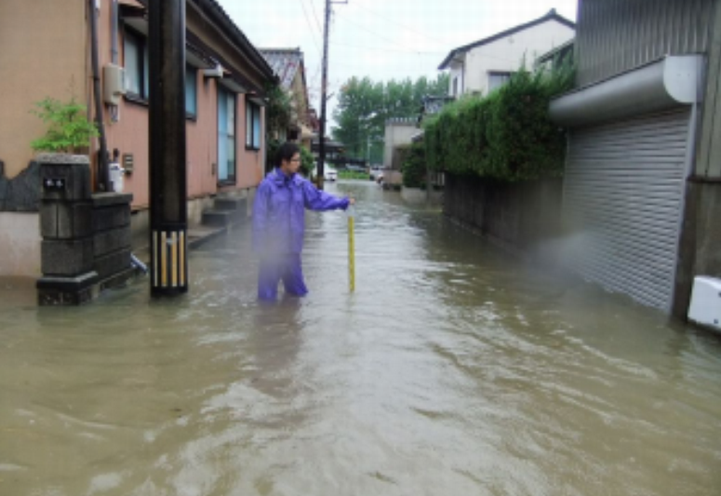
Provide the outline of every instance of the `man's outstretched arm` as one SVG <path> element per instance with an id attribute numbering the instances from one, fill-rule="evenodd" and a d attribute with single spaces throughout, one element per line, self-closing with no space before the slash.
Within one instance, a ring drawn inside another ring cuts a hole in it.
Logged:
<path id="1" fill-rule="evenodd" d="M 352 202 L 349 198 L 340 198 L 317 189 L 314 185 L 307 181 L 303 183 L 304 204 L 306 208 L 315 211 L 324 211 L 341 209 L 345 211 Z"/>

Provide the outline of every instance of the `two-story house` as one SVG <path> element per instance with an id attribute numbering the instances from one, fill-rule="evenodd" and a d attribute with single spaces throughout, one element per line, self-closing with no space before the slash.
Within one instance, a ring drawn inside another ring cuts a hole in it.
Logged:
<path id="1" fill-rule="evenodd" d="M 566 43 L 575 36 L 575 23 L 559 15 L 554 9 L 547 14 L 540 18 L 452 50 L 439 66 L 439 70 L 450 70 L 449 96 L 456 97 L 466 94 L 487 94 L 505 83 L 514 72 L 518 70 L 525 61 L 527 67 L 531 68 L 536 57 Z"/>

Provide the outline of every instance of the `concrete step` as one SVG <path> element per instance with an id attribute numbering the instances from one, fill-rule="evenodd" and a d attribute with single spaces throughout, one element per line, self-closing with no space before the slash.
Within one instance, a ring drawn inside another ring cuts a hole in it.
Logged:
<path id="1" fill-rule="evenodd" d="M 188 248 L 191 249 L 196 248 L 208 241 L 213 239 L 226 233 L 228 228 L 224 227 L 211 227 L 197 226 L 188 230 Z"/>
<path id="2" fill-rule="evenodd" d="M 234 222 L 234 216 L 238 216 L 238 212 L 227 210 L 217 210 L 207 210 L 203 212 L 201 224 L 204 226 L 211 227 L 226 227 L 232 225 Z"/>
<path id="3" fill-rule="evenodd" d="M 247 201 L 245 198 L 223 197 L 219 197 L 214 200 L 214 209 L 220 211 L 240 211 L 244 213 L 247 207 Z"/>

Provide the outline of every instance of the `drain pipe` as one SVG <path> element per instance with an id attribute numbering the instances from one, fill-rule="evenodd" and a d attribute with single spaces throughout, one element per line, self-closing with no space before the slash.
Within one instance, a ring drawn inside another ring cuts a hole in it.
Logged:
<path id="1" fill-rule="evenodd" d="M 149 270 L 148 267 L 133 254 L 131 254 L 131 266 L 136 269 L 141 271 L 143 274 L 147 274 Z"/>
<path id="2" fill-rule="evenodd" d="M 118 63 L 118 41 L 119 19 L 118 0 L 112 0 L 111 7 L 111 61 L 114 65 Z"/>
<path id="3" fill-rule="evenodd" d="M 99 0 L 88 0 L 88 10 L 91 32 L 91 55 L 93 83 L 93 89 L 95 109 L 95 118 L 96 124 L 99 134 L 99 145 L 97 165 L 96 186 L 98 190 L 109 191 L 109 180 L 108 157 L 106 138 L 103 120 L 103 107 L 100 83 L 98 46 L 98 22 L 97 18 L 96 5 L 99 5 Z"/>

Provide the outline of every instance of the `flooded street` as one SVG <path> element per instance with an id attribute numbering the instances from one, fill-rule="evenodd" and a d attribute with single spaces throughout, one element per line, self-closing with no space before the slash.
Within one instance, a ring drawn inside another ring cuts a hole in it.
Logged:
<path id="1" fill-rule="evenodd" d="M 0 291 L 0 496 L 66 496 L 101 495 L 165 496 L 532 495 L 721 495 L 721 341 L 579 282 L 566 282 L 534 268 L 449 223 L 435 210 L 405 205 L 397 193 L 383 192 L 371 183 L 347 183 L 328 188 L 353 193 L 359 201 L 356 235 L 357 293 L 348 295 L 345 216 L 340 213 L 310 214 L 303 262 L 311 294 L 303 300 L 285 300 L 275 306 L 259 306 L 255 299 L 256 266 L 246 225 L 190 254 L 191 293 L 177 300 L 149 301 L 147 280 L 107 294 L 91 306 L 63 309 L 34 307 L 32 299 Z"/>

